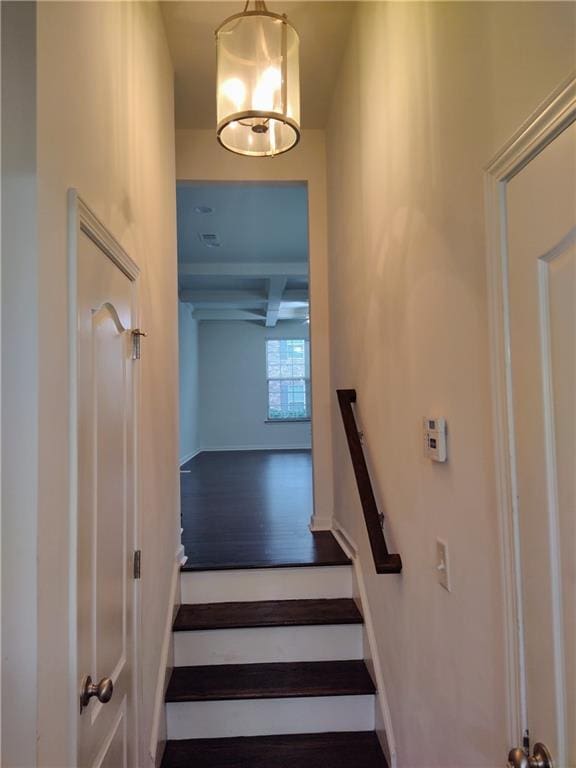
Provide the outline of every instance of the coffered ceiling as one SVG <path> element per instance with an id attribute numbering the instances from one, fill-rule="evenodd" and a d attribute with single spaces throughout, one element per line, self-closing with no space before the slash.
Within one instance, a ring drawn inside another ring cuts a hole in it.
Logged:
<path id="1" fill-rule="evenodd" d="M 273 328 L 279 320 L 306 320 L 308 316 L 308 238 L 307 189 L 303 183 L 227 183 L 179 182 L 177 190 L 179 289 L 180 300 L 191 305 L 196 320 L 251 320 Z"/>

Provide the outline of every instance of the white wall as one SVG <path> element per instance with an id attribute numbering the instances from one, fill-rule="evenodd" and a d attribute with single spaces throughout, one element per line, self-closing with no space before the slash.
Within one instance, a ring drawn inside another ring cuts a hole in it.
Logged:
<path id="1" fill-rule="evenodd" d="M 268 338 L 308 338 L 308 324 L 281 321 L 273 328 L 250 322 L 205 321 L 200 323 L 200 442 L 202 450 L 305 448 L 311 448 L 311 425 L 307 422 L 276 424 L 267 423 L 267 389 L 265 343 Z"/>
<path id="2" fill-rule="evenodd" d="M 358 389 L 358 408 L 377 496 L 387 515 L 388 544 L 403 557 L 404 570 L 401 576 L 375 576 L 339 415 L 333 400 L 334 471 L 336 515 L 358 544 L 377 634 L 400 765 L 411 768 L 491 768 L 504 763 L 508 748 L 507 730 L 499 530 L 495 502 L 484 243 L 483 166 L 545 96 L 567 75 L 574 64 L 574 4 L 554 3 L 373 3 L 361 5 L 337 87 L 327 136 L 328 162 L 332 386 Z M 446 416 L 449 427 L 449 464 L 433 465 L 422 457 L 421 419 L 427 415 Z M 435 537 L 448 542 L 453 588 L 449 594 L 436 583 Z"/>
<path id="3" fill-rule="evenodd" d="M 40 388 L 39 427 L 38 614 L 39 627 L 38 766 L 65 766 L 75 765 L 69 746 L 77 707 L 68 700 L 68 471 L 67 220 L 66 192 L 74 186 L 140 267 L 141 326 L 149 335 L 142 343 L 140 429 L 140 526 L 143 557 L 141 654 L 143 695 L 140 716 L 143 743 L 148 747 L 161 647 L 179 531 L 178 449 L 177 287 L 173 99 L 173 73 L 159 7 L 150 2 L 43 2 L 38 4 L 38 80 L 39 268 Z M 141 756 L 141 766 L 151 765 L 145 750 Z"/>
<path id="4" fill-rule="evenodd" d="M 38 459 L 37 455 L 38 391 L 38 322 L 36 302 L 38 261 L 36 215 L 36 21 L 34 4 L 23 2 L 3 2 L 1 9 L 2 43 L 2 110 L 2 226 L 1 230 L 2 266 L 2 469 L 1 559 L 2 563 L 1 647 L 2 717 L 0 764 L 8 768 L 15 765 L 34 766 L 36 757 L 37 645 L 37 577 Z"/>
<path id="5" fill-rule="evenodd" d="M 198 453 L 200 445 L 199 434 L 199 353 L 198 322 L 193 317 L 190 305 L 179 301 L 178 310 L 179 340 L 179 429 L 180 441 L 179 460 L 181 465 Z"/>
<path id="6" fill-rule="evenodd" d="M 319 130 L 304 130 L 299 145 L 287 154 L 272 158 L 247 158 L 232 154 L 219 146 L 213 130 L 177 130 L 176 135 L 176 172 L 178 180 L 221 181 L 305 181 L 308 187 L 311 321 L 311 369 L 313 396 L 312 434 L 314 461 L 314 526 L 329 527 L 333 509 L 332 452 L 332 430 L 330 418 L 331 389 L 330 376 L 328 295 L 326 288 L 328 280 L 326 216 L 325 133 Z"/>

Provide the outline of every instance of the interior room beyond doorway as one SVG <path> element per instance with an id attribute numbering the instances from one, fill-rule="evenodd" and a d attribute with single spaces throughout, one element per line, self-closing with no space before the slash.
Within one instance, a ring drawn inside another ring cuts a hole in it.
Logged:
<path id="1" fill-rule="evenodd" d="M 177 189 L 180 341 L 180 456 L 183 536 L 189 569 L 319 564 L 334 564 L 345 557 L 330 532 L 313 533 L 308 529 L 313 515 L 313 470 L 311 416 L 309 269 L 307 184 L 300 182 L 179 182 Z"/>

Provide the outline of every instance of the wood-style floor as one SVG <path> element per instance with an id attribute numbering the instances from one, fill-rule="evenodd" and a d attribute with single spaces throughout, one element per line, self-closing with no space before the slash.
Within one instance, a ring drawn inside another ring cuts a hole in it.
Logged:
<path id="1" fill-rule="evenodd" d="M 330 532 L 311 533 L 308 528 L 313 508 L 311 451 L 303 450 L 271 451 L 203 452 L 187 463 L 181 471 L 182 539 L 188 560 L 184 568 L 190 570 L 281 567 L 315 565 L 345 565 L 349 560 Z"/>

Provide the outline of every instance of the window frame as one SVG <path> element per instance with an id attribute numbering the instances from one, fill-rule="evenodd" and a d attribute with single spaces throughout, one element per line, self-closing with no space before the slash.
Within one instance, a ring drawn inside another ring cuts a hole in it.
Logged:
<path id="1" fill-rule="evenodd" d="M 310 339 L 300 335 L 294 335 L 290 336 L 266 336 L 264 348 L 265 365 L 266 387 L 266 414 L 265 423 L 270 424 L 305 423 L 311 422 L 311 413 L 312 409 L 311 394 L 311 382 L 310 369 L 311 365 L 310 344 Z M 268 341 L 303 341 L 305 346 L 305 376 L 296 378 L 286 377 L 268 377 Z M 305 417 L 283 418 L 270 418 L 270 381 L 292 381 L 301 380 L 303 377 L 305 384 L 305 394 L 307 411 L 308 415 Z"/>

